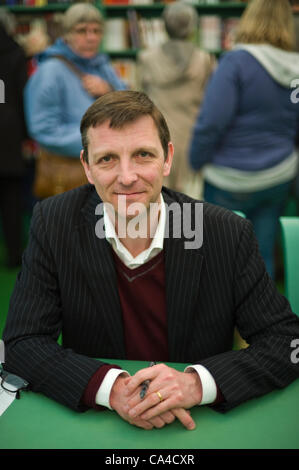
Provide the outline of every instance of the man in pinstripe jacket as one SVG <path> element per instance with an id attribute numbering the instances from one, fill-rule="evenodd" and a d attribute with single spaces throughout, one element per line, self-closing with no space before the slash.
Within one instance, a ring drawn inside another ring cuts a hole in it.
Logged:
<path id="1" fill-rule="evenodd" d="M 279 294 L 264 267 L 250 222 L 222 208 L 197 201 L 162 187 L 163 177 L 170 173 L 173 150 L 166 122 L 152 102 L 143 93 L 123 91 L 105 94 L 86 111 L 81 123 L 83 149 L 80 156 L 89 184 L 37 204 L 32 219 L 29 244 L 24 254 L 22 268 L 15 285 L 3 338 L 6 346 L 6 368 L 26 379 L 32 389 L 79 411 L 89 407 L 114 409 L 122 418 L 133 424 L 144 428 L 161 427 L 178 418 L 187 429 L 193 429 L 195 424 L 188 410 L 194 406 L 209 404 L 223 413 L 243 402 L 289 384 L 299 376 L 299 366 L 291 361 L 291 342 L 299 336 L 299 321 L 285 298 Z M 203 243 L 192 249 L 187 249 L 186 223 L 182 220 L 180 236 L 176 233 L 176 220 L 166 208 L 175 203 L 184 220 L 187 211 L 195 227 L 193 233 L 200 231 Z M 132 378 L 118 367 L 117 359 L 157 360 L 161 363 L 137 372 Z M 140 206 L 138 228 L 145 220 L 146 236 L 133 237 L 129 229 L 120 235 L 122 221 L 128 229 Z M 239 351 L 231 350 L 235 325 L 250 346 Z M 169 361 L 189 363 L 184 373 L 162 363 Z M 140 397 L 140 387 L 146 379 L 150 382 L 144 399 Z M 203 210 L 203 225 L 196 226 L 198 204 Z M 110 365 L 95 358 L 114 358 L 116 365 Z M 56 342 L 61 330 L 63 339 L 62 347 Z M 152 217 L 151 204 L 158 208 Z"/>

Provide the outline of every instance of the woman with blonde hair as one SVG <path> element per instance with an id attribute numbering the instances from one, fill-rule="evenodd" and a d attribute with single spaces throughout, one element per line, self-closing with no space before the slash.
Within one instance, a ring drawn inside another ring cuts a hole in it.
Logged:
<path id="1" fill-rule="evenodd" d="M 288 0 L 252 0 L 248 5 L 241 19 L 236 36 L 236 44 L 233 50 L 224 54 L 211 81 L 200 113 L 197 118 L 190 149 L 190 162 L 194 169 L 202 169 L 204 180 L 204 196 L 207 201 L 224 206 L 229 209 L 242 211 L 252 221 L 259 243 L 261 252 L 270 275 L 275 278 L 274 248 L 278 229 L 278 220 L 284 209 L 297 169 L 297 154 L 295 150 L 295 139 L 298 126 L 299 106 L 292 98 L 294 78 L 299 77 L 299 54 L 294 52 L 295 38 L 292 11 Z"/>

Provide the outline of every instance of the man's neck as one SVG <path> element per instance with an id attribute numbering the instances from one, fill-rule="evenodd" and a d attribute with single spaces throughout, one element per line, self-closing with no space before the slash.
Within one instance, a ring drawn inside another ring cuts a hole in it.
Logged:
<path id="1" fill-rule="evenodd" d="M 120 241 L 134 258 L 144 251 L 149 248 L 150 245 L 152 240 L 150 239 L 146 239 L 140 238 L 132 239 L 128 237 L 129 238 L 121 238 Z"/>
<path id="2" fill-rule="evenodd" d="M 149 248 L 154 237 L 156 232 L 159 221 L 160 213 L 160 209 L 153 211 L 147 210 L 144 214 L 140 216 L 140 221 L 138 224 L 131 220 L 126 220 L 126 227 L 125 236 L 120 236 L 123 234 L 119 233 L 117 218 L 116 217 L 115 224 L 115 230 L 118 237 L 121 242 L 134 258 L 144 251 Z M 140 232 L 140 236 L 134 237 L 130 236 L 132 229 L 139 234 Z"/>

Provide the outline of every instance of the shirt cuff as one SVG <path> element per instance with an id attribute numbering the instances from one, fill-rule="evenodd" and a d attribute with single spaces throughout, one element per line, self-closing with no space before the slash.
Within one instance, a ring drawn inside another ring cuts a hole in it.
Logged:
<path id="1" fill-rule="evenodd" d="M 205 367 L 201 365 L 192 365 L 185 368 L 184 372 L 190 372 L 190 369 L 194 369 L 198 374 L 201 380 L 202 388 L 202 399 L 199 405 L 204 405 L 213 403 L 216 399 L 217 395 L 217 386 L 215 381 L 213 377 L 209 371 Z"/>
<path id="2" fill-rule="evenodd" d="M 110 393 L 113 385 L 115 381 L 120 374 L 125 373 L 129 376 L 130 375 L 128 372 L 121 369 L 117 369 L 111 368 L 106 374 L 96 394 L 95 402 L 98 405 L 104 406 L 112 410 L 111 406 L 110 405 Z"/>

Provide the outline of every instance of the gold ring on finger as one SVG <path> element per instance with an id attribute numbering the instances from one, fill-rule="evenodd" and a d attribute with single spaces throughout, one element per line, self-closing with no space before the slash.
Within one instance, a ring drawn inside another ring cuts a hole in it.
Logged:
<path id="1" fill-rule="evenodd" d="M 163 400 L 163 398 L 160 392 L 158 390 L 156 393 L 159 398 L 160 402 L 164 401 Z"/>

